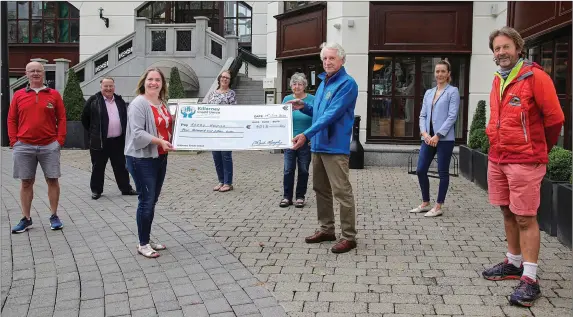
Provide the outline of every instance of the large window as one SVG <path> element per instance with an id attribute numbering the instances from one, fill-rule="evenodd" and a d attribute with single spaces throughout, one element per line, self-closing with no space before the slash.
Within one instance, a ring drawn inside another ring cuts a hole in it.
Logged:
<path id="1" fill-rule="evenodd" d="M 226 1 L 224 7 L 225 35 L 237 35 L 239 38 L 239 43 L 245 44 L 246 43 L 251 43 L 252 29 L 252 8 L 243 2 Z"/>
<path id="2" fill-rule="evenodd" d="M 150 18 L 152 24 L 175 23 L 195 23 L 194 17 L 199 16 L 204 16 L 209 18 L 208 25 L 213 32 L 221 36 L 230 35 L 238 35 L 240 46 L 250 47 L 252 34 L 252 8 L 244 2 L 238 1 L 227 1 L 223 2 L 211 1 L 150 1 L 138 10 L 137 16 Z"/>
<path id="3" fill-rule="evenodd" d="M 12 1 L 8 3 L 8 39 L 9 43 L 31 44 L 52 43 L 79 43 L 79 10 L 67 2 L 47 1 Z"/>
<path id="4" fill-rule="evenodd" d="M 557 144 L 571 150 L 571 113 L 572 109 L 571 86 L 571 29 L 567 26 L 567 31 L 554 34 L 549 38 L 542 39 L 533 43 L 527 44 L 526 54 L 529 59 L 539 64 L 549 75 L 553 80 L 559 100 L 565 116 L 565 123 Z"/>
<path id="5" fill-rule="evenodd" d="M 419 116 L 422 105 L 422 100 L 426 91 L 436 86 L 434 71 L 436 63 L 443 59 L 447 59 L 452 67 L 451 72 L 452 80 L 451 84 L 459 89 L 461 99 L 460 104 L 460 109 L 455 127 L 457 141 L 462 142 L 466 139 L 467 121 L 467 89 L 469 77 L 469 56 L 465 55 L 449 56 L 436 55 L 432 56 L 412 55 L 371 55 L 370 60 L 370 78 L 368 108 L 367 137 L 368 141 L 377 142 L 419 143 Z"/>
<path id="6" fill-rule="evenodd" d="M 137 15 L 139 17 L 146 17 L 150 19 L 152 24 L 177 23 L 195 23 L 194 17 L 199 16 L 204 16 L 210 19 L 209 20 L 208 25 L 214 33 L 221 35 L 220 16 L 219 3 L 215 1 L 150 1 L 138 10 Z"/>

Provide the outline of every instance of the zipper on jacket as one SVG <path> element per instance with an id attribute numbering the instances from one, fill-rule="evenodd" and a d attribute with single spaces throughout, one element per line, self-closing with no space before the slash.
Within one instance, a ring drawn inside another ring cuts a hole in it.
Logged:
<path id="1" fill-rule="evenodd" d="M 526 143 L 528 142 L 528 139 L 526 129 L 526 121 L 525 116 L 523 112 L 521 112 L 521 122 L 524 135 Z"/>

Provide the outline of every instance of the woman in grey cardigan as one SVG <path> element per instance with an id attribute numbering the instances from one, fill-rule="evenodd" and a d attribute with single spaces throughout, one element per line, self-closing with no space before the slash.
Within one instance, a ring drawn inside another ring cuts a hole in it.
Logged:
<path id="1" fill-rule="evenodd" d="M 136 217 L 139 240 L 137 251 L 145 257 L 154 258 L 159 256 L 158 250 L 165 250 L 164 245 L 150 241 L 150 234 L 156 204 L 165 178 L 168 152 L 173 149 L 170 142 L 172 138 L 173 120 L 164 103 L 166 96 L 166 83 L 164 74 L 157 68 L 148 69 L 139 81 L 136 92 L 137 96 L 129 105 L 127 122 L 125 151 L 127 168 L 134 180 L 138 194 L 138 204 Z"/>

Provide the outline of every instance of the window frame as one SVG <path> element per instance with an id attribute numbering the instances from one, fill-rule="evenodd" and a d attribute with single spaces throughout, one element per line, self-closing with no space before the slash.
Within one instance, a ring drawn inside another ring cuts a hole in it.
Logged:
<path id="1" fill-rule="evenodd" d="M 19 1 L 11 1 L 8 3 L 14 3 L 16 7 L 15 10 L 15 18 L 8 18 L 8 26 L 12 22 L 16 22 L 16 41 L 12 43 L 8 37 L 8 45 L 40 45 L 75 46 L 79 46 L 79 40 L 80 14 L 78 9 L 70 3 L 64 1 L 60 2 L 50 1 L 26 1 L 27 10 L 28 10 L 27 18 L 23 18 L 19 17 L 20 8 L 19 7 Z M 41 21 L 42 31 L 41 41 L 37 42 L 33 41 L 34 36 L 32 27 L 35 21 Z M 54 25 L 54 42 L 46 42 L 45 30 L 46 22 L 52 22 Z M 61 21 L 68 21 L 68 30 L 67 41 L 63 42 L 60 41 L 60 31 L 59 26 Z M 19 26 L 21 21 L 26 21 L 28 26 L 27 35 L 27 42 L 19 42 L 20 32 Z M 55 4 L 55 10 L 53 18 L 44 16 L 46 4 L 53 3 Z M 41 3 L 41 18 L 37 17 L 33 18 L 32 7 L 32 3 Z M 78 37 L 76 42 L 72 42 L 72 36 L 71 25 L 76 21 L 78 28 Z M 68 15 L 64 18 L 59 17 L 60 6 L 67 5 L 68 9 Z"/>
<path id="2" fill-rule="evenodd" d="M 469 86 L 470 72 L 470 64 L 471 54 L 439 53 L 370 53 L 368 57 L 368 79 L 367 100 L 366 143 L 371 144 L 420 144 L 419 116 L 422 106 L 422 101 L 426 90 L 422 91 L 422 58 L 447 58 L 451 61 L 457 59 L 465 63 L 464 87 L 457 87 L 461 92 L 463 88 L 464 95 L 460 97 L 460 111 L 463 111 L 460 119 L 462 120 L 462 131 L 460 138 L 456 137 L 455 142 L 456 145 L 467 143 L 468 121 Z M 392 88 L 391 95 L 387 96 L 379 96 L 382 98 L 390 98 L 392 101 L 392 112 L 390 124 L 390 136 L 380 136 L 372 134 L 373 100 L 378 95 L 373 95 L 373 68 L 376 57 L 392 57 L 392 67 L 395 67 L 396 59 L 407 58 L 415 58 L 415 83 L 414 92 L 413 127 L 412 136 L 398 137 L 394 136 L 394 101 L 401 96 L 396 94 L 395 85 L 396 76 L 392 75 Z"/>
<path id="3" fill-rule="evenodd" d="M 235 20 L 234 29 L 235 27 L 235 35 L 239 37 L 239 46 L 243 47 L 248 46 L 249 48 L 252 44 L 253 19 L 252 7 L 243 1 L 225 1 L 225 4 L 232 4 L 235 8 L 234 12 L 236 13 L 235 16 L 227 16 L 224 8 L 223 11 L 223 32 L 226 36 L 226 22 L 229 20 Z M 250 41 L 242 42 L 240 41 L 239 30 L 239 20 L 248 20 L 251 24 L 249 37 Z M 243 6 L 248 10 L 249 14 L 248 16 L 244 17 L 239 16 L 239 5 Z"/>

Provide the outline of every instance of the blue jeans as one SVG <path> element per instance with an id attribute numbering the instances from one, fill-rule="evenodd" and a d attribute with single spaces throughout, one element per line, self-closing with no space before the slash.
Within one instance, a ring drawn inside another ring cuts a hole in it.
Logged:
<path id="1" fill-rule="evenodd" d="M 138 204 L 136 218 L 140 245 L 144 245 L 149 244 L 151 228 L 154 216 L 155 206 L 158 200 L 166 174 L 167 160 L 167 155 L 165 154 L 155 158 L 137 158 L 126 155 L 126 162 L 127 168 L 134 180 L 138 194 Z"/>
<path id="2" fill-rule="evenodd" d="M 219 183 L 230 185 L 234 184 L 233 183 L 233 172 L 232 151 L 213 151 L 212 153 L 214 161 Z"/>
<path id="3" fill-rule="evenodd" d="M 438 160 L 439 187 L 437 200 L 436 202 L 440 204 L 444 203 L 449 184 L 449 168 L 454 146 L 454 141 L 439 141 L 436 148 L 428 145 L 422 141 L 421 147 L 418 160 L 417 170 L 417 174 L 422 194 L 422 198 L 424 202 L 430 202 L 430 195 L 429 193 L 430 187 L 429 181 L 427 173 L 436 153 L 438 156 L 437 162 Z"/>
<path id="4" fill-rule="evenodd" d="M 295 171 L 298 164 L 298 175 L 296 189 L 296 198 L 305 199 L 309 175 L 309 169 L 311 161 L 311 154 L 310 147 L 307 143 L 297 150 L 284 150 L 284 179 L 283 183 L 284 187 L 284 191 L 283 198 L 292 201 L 293 197 Z"/>

